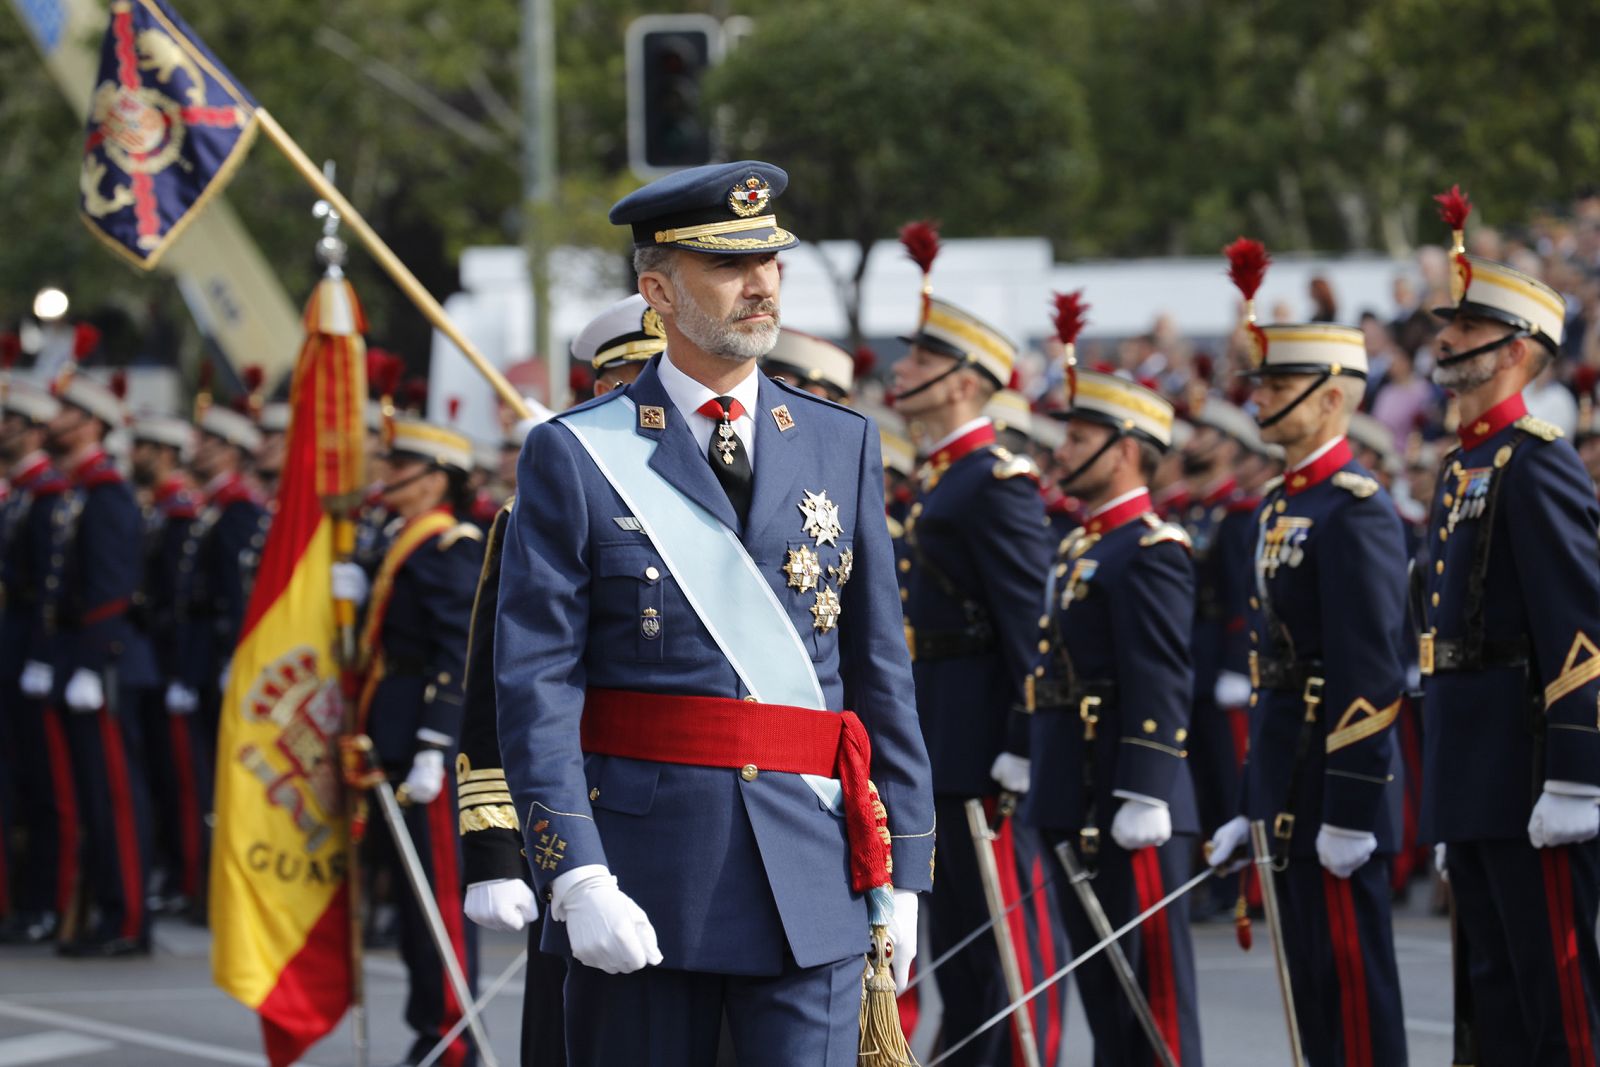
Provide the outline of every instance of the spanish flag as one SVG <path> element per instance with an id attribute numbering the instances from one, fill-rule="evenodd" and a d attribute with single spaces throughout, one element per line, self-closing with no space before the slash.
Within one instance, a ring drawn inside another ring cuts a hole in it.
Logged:
<path id="1" fill-rule="evenodd" d="M 331 565 L 346 522 L 328 517 L 359 497 L 365 383 L 362 312 L 346 280 L 330 277 L 322 280 L 305 310 L 307 336 L 296 366 L 291 393 L 292 416 L 277 506 L 224 694 L 217 757 L 214 840 L 210 884 L 213 974 L 218 986 L 260 1014 L 270 1064 L 290 1064 L 338 1023 L 352 998 L 352 944 L 347 869 L 348 821 L 336 742 L 347 725 L 347 703 L 334 657 L 339 624 L 331 588 Z"/>

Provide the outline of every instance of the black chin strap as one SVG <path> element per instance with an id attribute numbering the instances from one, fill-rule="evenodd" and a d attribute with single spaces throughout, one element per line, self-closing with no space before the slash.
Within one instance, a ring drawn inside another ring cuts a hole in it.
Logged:
<path id="1" fill-rule="evenodd" d="M 382 490 L 382 494 L 387 494 L 396 490 L 405 488 L 431 473 L 443 470 L 438 465 L 429 465 L 416 473 L 397 482 L 385 483 Z"/>
<path id="2" fill-rule="evenodd" d="M 1114 445 L 1126 435 L 1126 431 L 1117 428 L 1112 434 L 1089 458 L 1068 474 L 1059 479 L 1058 483 L 1063 490 L 1069 493 L 1071 484 L 1091 467 Z"/>
<path id="3" fill-rule="evenodd" d="M 957 360 L 948 370 L 944 371 L 918 386 L 901 393 L 893 394 L 893 398 L 896 403 L 920 394 L 951 375 L 970 364 L 970 357 L 964 357 Z"/>
<path id="4" fill-rule="evenodd" d="M 1514 330 L 1513 332 L 1501 338 L 1468 350 L 1464 352 L 1436 359 L 1435 365 L 1441 367 L 1448 367 L 1459 363 L 1496 350 L 1516 340 L 1532 336 L 1528 330 Z"/>
<path id="5" fill-rule="evenodd" d="M 1317 390 L 1332 378 L 1332 371 L 1324 371 L 1290 403 L 1273 415 L 1265 419 L 1257 419 L 1258 428 L 1266 429 L 1280 422 Z"/>

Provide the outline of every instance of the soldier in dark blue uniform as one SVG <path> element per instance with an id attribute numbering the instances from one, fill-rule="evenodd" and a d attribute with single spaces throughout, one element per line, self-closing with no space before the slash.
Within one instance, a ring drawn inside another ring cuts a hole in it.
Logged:
<path id="1" fill-rule="evenodd" d="M 129 616 L 142 578 L 141 517 L 133 493 L 102 446 L 105 435 L 125 420 L 123 404 L 114 390 L 70 368 L 54 389 L 62 410 L 50 423 L 50 446 L 72 485 L 66 508 L 57 508 L 45 583 L 60 595 L 51 612 L 60 641 L 55 663 L 55 698 L 64 709 L 83 831 L 84 912 L 81 922 L 69 923 L 60 951 L 75 956 L 110 956 L 148 953 L 149 919 L 145 897 L 149 869 L 150 815 L 139 725 L 138 704 L 158 682 L 152 650 Z"/>
<path id="2" fill-rule="evenodd" d="M 1367 366 L 1361 331 L 1329 324 L 1256 326 L 1249 324 L 1258 376 L 1253 395 L 1264 440 L 1284 446 L 1288 467 L 1283 481 L 1266 491 L 1257 518 L 1254 585 L 1250 602 L 1252 728 L 1240 815 L 1219 829 L 1212 841 L 1212 865 L 1237 862 L 1248 853 L 1248 820 L 1262 820 L 1270 827 L 1286 951 L 1302 1043 L 1311 1064 L 1404 1064 L 1407 1050 L 1390 918 L 1389 863 L 1398 844 L 1399 764 L 1392 728 L 1403 697 L 1405 558 L 1399 520 L 1389 497 L 1352 457 L 1344 432 L 1362 394 Z"/>
<path id="3" fill-rule="evenodd" d="M 640 292 L 662 318 L 669 345 L 628 385 L 534 428 L 519 461 L 518 492 L 505 539 L 495 640 L 500 750 L 539 893 L 549 906 L 543 945 L 572 957 L 565 991 L 568 1058 L 588 1065 L 702 1065 L 713 1061 L 725 1015 L 738 1061 L 785 1067 L 849 1067 L 858 1058 L 863 962 L 870 926 L 891 931 L 897 981 L 915 955 L 916 893 L 930 887 L 934 820 L 882 510 L 877 434 L 864 416 L 766 378 L 753 362 L 771 348 L 779 324 L 777 252 L 797 243 L 773 214 L 787 175 L 767 163 L 743 162 L 683 170 L 623 199 L 610 218 L 633 229 Z"/>
<path id="4" fill-rule="evenodd" d="M 1595 718 L 1600 692 L 1600 572 L 1596 557 L 1598 511 L 1592 482 L 1559 429 L 1528 415 L 1520 392 L 1553 359 L 1562 338 L 1564 303 L 1555 290 L 1501 264 L 1458 253 L 1455 260 L 1455 305 L 1436 312 L 1449 320 L 1440 335 L 1434 381 L 1456 395 L 1460 412 L 1460 447 L 1448 455 L 1432 503 L 1421 607 L 1424 738 L 1423 840 L 1442 841 L 1461 942 L 1470 961 L 1470 989 L 1457 989 L 1471 1000 L 1476 1037 L 1482 1063 L 1596 1064 L 1600 969 L 1594 933 L 1600 902 L 1600 808 L 1600 725 Z"/>
<path id="5" fill-rule="evenodd" d="M 1010 378 L 1017 351 L 1012 343 L 979 319 L 945 301 L 929 297 L 909 351 L 893 368 L 897 412 L 933 439 L 905 525 L 907 550 L 900 562 L 906 591 L 905 622 L 912 650 L 918 710 L 931 764 L 938 822 L 944 834 L 931 903 L 931 951 L 939 956 L 991 917 L 964 806 L 975 797 L 992 806 L 1001 790 L 1020 795 L 1029 789 L 1028 730 L 1021 683 L 1032 668 L 1039 639 L 1036 623 L 1050 551 L 1050 535 L 1033 463 L 1000 447 L 983 407 Z M 947 1042 L 953 1045 L 1008 1002 L 1000 953 L 992 936 L 974 941 L 936 971 Z M 1007 904 L 1050 877 L 1035 829 L 1007 819 L 994 846 Z M 1023 982 L 1027 987 L 1065 958 L 1065 940 L 1057 929 L 1034 929 L 1038 911 L 1018 907 L 1010 919 Z M 1041 1062 L 1054 1063 L 1061 1029 L 1063 988 L 1029 1006 Z M 997 1027 L 957 1055 L 954 1064 L 985 1064 L 1011 1060 L 1012 1027 Z"/>
<path id="6" fill-rule="evenodd" d="M 199 500 L 184 472 L 184 463 L 193 447 L 194 427 L 184 420 L 168 417 L 137 418 L 131 428 L 133 480 L 142 494 L 144 569 L 136 621 L 151 643 L 163 686 L 151 689 L 140 710 L 146 760 L 154 810 L 153 894 L 171 911 L 201 899 L 206 870 L 205 829 L 208 795 L 202 791 L 210 780 L 211 749 L 197 719 L 198 697 L 183 688 L 184 661 L 191 652 L 180 633 L 179 618 L 180 574 L 193 523 L 199 518 Z"/>
<path id="7" fill-rule="evenodd" d="M 76 796 L 62 713 L 47 702 L 54 687 L 55 640 L 45 624 L 46 578 L 56 510 L 64 506 L 68 486 L 47 457 L 48 423 L 60 413 L 57 401 L 36 387 L 14 379 L 7 383 L 0 399 L 0 450 L 8 466 L 9 492 L 0 508 L 0 580 L 4 587 L 4 607 L 0 619 L 0 710 L 6 722 L 5 746 L 16 797 L 15 818 L 23 833 L 23 847 L 8 854 L 14 911 L 0 938 L 31 943 L 54 937 L 76 887 L 78 864 L 78 825 Z"/>
<path id="8" fill-rule="evenodd" d="M 334 596 L 366 604 L 360 647 L 368 658 L 359 705 L 360 719 L 386 772 L 399 785 L 407 828 L 433 890 L 452 947 L 470 984 L 475 983 L 477 938 L 462 916 L 461 846 L 454 776 L 445 773 L 461 739 L 464 677 L 474 590 L 483 561 L 482 530 L 458 518 L 471 506 L 466 479 L 472 464 L 470 441 L 457 432 L 417 420 L 401 419 L 392 424 L 390 448 L 381 464 L 384 506 L 403 521 L 371 581 L 358 563 L 334 564 Z M 420 1062 L 467 1007 L 458 1003 L 420 908 L 407 888 L 399 894 L 400 948 L 410 982 L 404 1018 L 416 1035 L 407 1062 Z M 464 1035 L 451 1043 L 440 1061 L 453 1067 L 472 1062 L 475 1054 Z M 395 884 L 406 885 L 402 872 L 396 871 Z"/>
<path id="9" fill-rule="evenodd" d="M 1191 875 L 1198 824 L 1187 756 L 1193 680 L 1190 646 L 1195 590 L 1189 538 L 1182 528 L 1156 517 L 1147 486 L 1162 453 L 1171 444 L 1172 405 L 1150 389 L 1106 373 L 1077 372 L 1069 378 L 1068 435 L 1058 454 L 1065 469 L 1061 487 L 1081 500 L 1087 520 L 1058 546 L 1037 627 L 1040 655 L 1027 680 L 1035 775 L 1022 815 L 1051 845 L 1075 849 L 1114 928 L 1151 906 Z M 1156 914 L 1123 942 L 1160 1034 L 1177 1063 L 1200 1064 L 1201 1047 L 1187 900 Z M 1095 1063 L 1104 1065 L 1150 1063 L 1153 1051 L 1109 965 L 1102 956 L 1079 969 L 1079 990 L 1095 1039 Z M 1100 939 L 1075 895 L 1063 889 L 1057 892 L 1069 940 L 1080 951 Z"/>

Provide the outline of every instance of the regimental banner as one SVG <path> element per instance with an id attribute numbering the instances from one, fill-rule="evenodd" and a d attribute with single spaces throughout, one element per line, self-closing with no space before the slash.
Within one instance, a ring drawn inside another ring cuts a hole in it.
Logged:
<path id="1" fill-rule="evenodd" d="M 153 269 L 188 223 L 225 184 L 246 154 L 256 131 L 255 102 L 162 0 L 112 0 L 108 30 L 102 44 L 98 76 L 89 107 L 80 190 L 81 216 L 94 233 L 140 268 Z"/>

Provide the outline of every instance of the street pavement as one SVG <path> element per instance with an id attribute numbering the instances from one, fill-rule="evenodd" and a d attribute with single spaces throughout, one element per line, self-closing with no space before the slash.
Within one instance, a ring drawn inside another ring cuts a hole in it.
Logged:
<path id="1" fill-rule="evenodd" d="M 157 925 L 155 952 L 147 959 L 99 961 L 61 960 L 47 948 L 0 947 L 0 1066 L 82 1064 L 92 1067 L 150 1067 L 208 1063 L 255 1065 L 264 1063 L 255 1016 L 211 984 L 208 933 L 173 919 Z M 1231 922 L 1198 923 L 1195 935 L 1206 1062 L 1214 1067 L 1261 1067 L 1288 1063 L 1282 1011 L 1264 929 L 1258 926 L 1253 950 L 1244 954 L 1236 944 Z M 1427 886 L 1419 884 L 1396 919 L 1396 937 L 1412 1063 L 1448 1064 L 1450 1053 L 1450 963 L 1447 922 L 1427 913 Z M 403 1021 L 405 974 L 394 952 L 373 952 L 367 962 L 372 1066 L 398 1063 L 412 1039 Z M 507 1067 L 517 1064 L 521 974 L 487 1010 L 486 1018 L 496 1056 Z M 517 935 L 482 935 L 481 990 L 515 960 L 526 941 Z M 349 1021 L 308 1052 L 303 1063 L 324 1067 L 354 1064 Z M 1074 995 L 1065 1034 L 1065 1067 L 1090 1065 L 1089 1030 Z M 928 1004 L 930 1021 L 920 1026 L 914 1042 L 925 1063 L 937 1012 Z"/>

